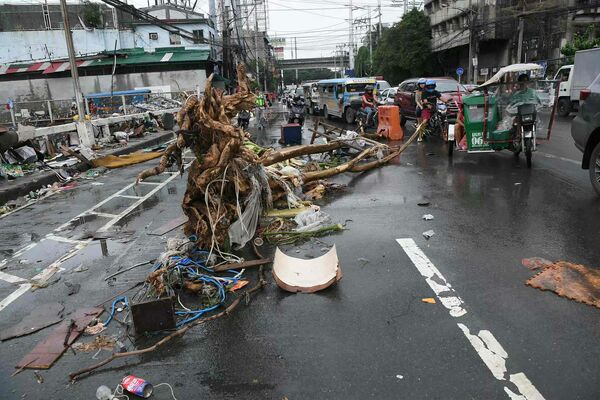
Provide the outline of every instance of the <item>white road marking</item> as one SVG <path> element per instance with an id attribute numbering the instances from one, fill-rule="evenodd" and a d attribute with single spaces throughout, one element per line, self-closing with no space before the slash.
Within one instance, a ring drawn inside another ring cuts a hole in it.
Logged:
<path id="1" fill-rule="evenodd" d="M 544 400 L 544 398 L 523 372 L 519 372 L 514 374 L 510 374 L 506 365 L 509 356 L 503 347 L 489 330 L 480 330 L 478 334 L 472 334 L 466 324 L 468 318 L 464 303 L 447 280 L 416 244 L 413 239 L 412 238 L 396 239 L 400 245 L 445 307 L 449 310 L 450 315 L 461 320 L 457 325 L 461 330 L 484 363 L 496 379 L 505 382 L 504 391 L 511 400 Z M 509 381 L 513 385 L 506 385 Z"/>
<path id="2" fill-rule="evenodd" d="M 0 280 L 13 284 L 26 282 L 26 280 L 16 276 L 0 271 Z"/>
<path id="3" fill-rule="evenodd" d="M 402 246 L 406 253 L 434 292 L 442 304 L 448 309 L 451 316 L 458 317 L 465 315 L 467 312 L 463 307 L 463 300 L 457 295 L 452 287 L 441 273 L 425 255 L 412 239 L 397 239 L 397 242 Z"/>
<path id="4" fill-rule="evenodd" d="M 66 228 L 75 220 L 81 217 L 92 214 L 111 219 L 97 231 L 99 232 L 107 230 L 156 193 L 179 175 L 174 174 L 164 174 L 170 176 L 161 183 L 151 183 L 157 185 L 149 193 L 142 197 L 140 197 L 130 206 L 119 214 L 110 214 L 93 211 L 112 199 L 134 186 L 136 182 L 131 183 L 97 204 L 55 229 L 54 232 L 60 231 Z M 42 241 L 47 239 L 52 240 L 75 244 L 75 247 L 55 261 L 31 279 L 31 282 L 40 283 L 46 282 L 55 274 L 64 270 L 60 266 L 63 262 L 77 254 L 79 250 L 83 249 L 93 239 L 81 240 L 75 240 L 62 237 L 51 233 L 46 236 Z M 29 283 L 23 283 L 12 293 L 0 302 L 0 312 L 2 310 L 29 290 L 33 286 Z M 16 258 L 20 256 L 37 245 L 39 241 L 28 245 L 13 254 L 12 258 Z M 22 279 L 20 277 L 2 273 L 0 279 L 4 280 L 10 283 L 17 283 L 16 279 Z M 3 259 L 0 263 L 0 267 L 4 266 L 8 261 Z M 184 169 L 190 168 L 191 162 L 184 165 Z M 23 278 L 22 282 L 27 282 Z"/>
<path id="5" fill-rule="evenodd" d="M 135 200 L 142 198 L 141 196 L 125 195 L 118 195 L 117 197 L 132 199 L 137 199 Z"/>
<path id="6" fill-rule="evenodd" d="M 22 295 L 28 291 L 32 286 L 31 284 L 27 283 L 25 284 L 21 284 L 18 289 L 13 292 L 0 302 L 0 311 L 1 311 L 7 306 Z"/>
<path id="7" fill-rule="evenodd" d="M 579 166 L 582 164 L 581 161 L 578 161 L 566 158 L 543 152 L 537 151 L 537 153 L 542 155 L 547 158 L 558 159 L 567 162 L 572 163 Z"/>

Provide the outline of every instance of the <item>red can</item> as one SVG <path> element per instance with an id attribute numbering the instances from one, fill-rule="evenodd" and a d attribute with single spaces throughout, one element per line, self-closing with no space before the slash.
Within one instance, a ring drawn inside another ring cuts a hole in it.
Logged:
<path id="1" fill-rule="evenodd" d="M 136 377 L 132 375 L 128 376 L 124 377 L 121 383 L 123 389 L 131 393 L 144 398 L 149 398 L 153 391 L 153 385 L 141 378 Z"/>

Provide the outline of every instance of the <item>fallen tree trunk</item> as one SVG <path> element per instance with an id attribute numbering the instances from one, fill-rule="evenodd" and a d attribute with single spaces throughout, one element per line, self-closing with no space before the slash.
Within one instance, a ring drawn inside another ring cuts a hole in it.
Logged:
<path id="1" fill-rule="evenodd" d="M 272 151 L 267 153 L 260 159 L 260 163 L 265 166 L 268 166 L 289 159 L 305 155 L 322 153 L 341 148 L 346 144 L 342 141 L 334 141 L 324 144 L 315 144 L 285 148 L 278 151 Z"/>
<path id="2" fill-rule="evenodd" d="M 319 171 L 306 172 L 301 175 L 302 181 L 306 183 L 316 180 L 323 179 L 345 172 L 349 170 L 354 167 L 357 163 L 368 156 L 372 155 L 377 148 L 373 147 L 362 151 L 360 154 L 353 159 L 345 163 L 332 168 L 327 169 Z"/>

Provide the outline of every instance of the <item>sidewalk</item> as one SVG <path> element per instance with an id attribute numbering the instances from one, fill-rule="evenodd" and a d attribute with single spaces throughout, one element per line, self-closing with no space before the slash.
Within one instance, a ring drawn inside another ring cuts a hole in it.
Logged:
<path id="1" fill-rule="evenodd" d="M 9 181 L 4 180 L 0 181 L 0 205 L 3 205 L 9 201 L 14 200 L 31 192 L 58 181 L 56 174 L 51 171 L 43 170 Z M 119 155 L 128 154 L 148 147 L 155 146 L 176 137 L 173 131 L 160 131 L 155 133 L 149 133 L 144 137 L 139 139 L 131 138 L 127 147 L 119 147 L 98 152 L 104 155 Z M 81 172 L 85 171 L 91 167 L 84 163 L 78 163 L 68 168 L 71 170 L 77 170 Z"/>

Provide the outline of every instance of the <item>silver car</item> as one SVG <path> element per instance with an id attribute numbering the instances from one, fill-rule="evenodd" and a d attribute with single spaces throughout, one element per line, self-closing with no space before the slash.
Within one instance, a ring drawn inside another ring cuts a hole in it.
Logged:
<path id="1" fill-rule="evenodd" d="M 579 111 L 571 126 L 571 133 L 577 148 L 583 152 L 582 169 L 588 169 L 592 185 L 600 196 L 600 74 L 586 89 L 581 90 L 580 95 L 580 100 Z"/>

